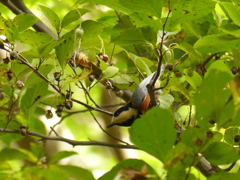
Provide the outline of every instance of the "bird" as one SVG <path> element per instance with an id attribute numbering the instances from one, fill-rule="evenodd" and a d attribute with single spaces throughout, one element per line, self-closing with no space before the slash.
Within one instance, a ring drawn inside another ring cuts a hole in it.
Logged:
<path id="1" fill-rule="evenodd" d="M 116 125 L 118 126 L 122 126 L 127 127 L 132 125 L 134 121 L 146 112 L 149 108 L 150 101 L 151 101 L 147 86 L 158 72 L 155 71 L 147 77 L 146 78 L 142 80 L 133 93 L 130 101 L 125 105 L 116 110 L 113 115 L 112 120 L 107 126 L 107 128 L 109 128 Z M 157 80 L 154 86 L 156 88 L 160 87 L 160 82 Z M 163 64 L 158 78 L 163 74 L 164 70 Z M 155 91 L 155 97 L 158 99 L 160 93 L 159 91 Z"/>

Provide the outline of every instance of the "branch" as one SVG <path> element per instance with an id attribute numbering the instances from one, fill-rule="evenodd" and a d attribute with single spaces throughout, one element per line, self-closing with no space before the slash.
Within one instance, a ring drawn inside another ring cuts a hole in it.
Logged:
<path id="1" fill-rule="evenodd" d="M 26 131 L 25 136 L 32 136 L 41 138 L 41 140 L 51 140 L 65 142 L 73 146 L 103 146 L 115 148 L 128 149 L 138 149 L 136 146 L 132 145 L 127 145 L 115 144 L 103 142 L 91 140 L 89 141 L 77 141 L 69 139 L 59 136 L 49 136 L 41 134 L 36 132 L 30 131 Z M 0 128 L 0 133 L 6 133 L 21 134 L 21 132 L 20 130 L 16 130 Z"/>
<path id="2" fill-rule="evenodd" d="M 24 13 L 32 15 L 36 17 L 37 18 L 31 11 L 27 8 L 22 0 L 0 0 L 0 2 L 13 12 L 13 13 L 17 15 L 20 14 Z M 43 32 L 48 34 L 52 36 L 53 38 L 57 40 L 58 39 L 57 35 L 52 32 L 42 21 L 38 20 L 33 26 L 34 29 L 39 32 Z"/>
<path id="3" fill-rule="evenodd" d="M 182 55 L 173 66 L 173 68 L 170 70 L 169 71 L 165 85 L 161 87 L 155 89 L 155 90 L 159 90 L 165 88 L 168 84 L 171 78 L 171 74 L 174 69 L 175 65 L 176 67 L 184 57 L 188 55 L 188 53 L 186 53 Z"/>
<path id="4" fill-rule="evenodd" d="M 157 106 L 157 102 L 155 96 L 155 83 L 157 82 L 162 70 L 162 66 L 163 56 L 164 55 L 162 51 L 163 44 L 165 35 L 165 27 L 166 25 L 171 12 L 170 5 L 170 0 L 168 0 L 168 9 L 169 9 L 168 13 L 166 17 L 166 19 L 162 27 L 162 33 L 160 47 L 156 49 L 158 54 L 157 61 L 158 59 L 158 66 L 157 71 L 155 75 L 151 81 L 148 87 L 147 87 L 149 95 L 150 95 L 150 102 L 151 106 Z"/>
<path id="5" fill-rule="evenodd" d="M 218 172 L 223 171 L 218 167 L 214 166 L 210 164 L 207 160 L 200 156 L 198 156 L 199 158 L 199 163 L 196 165 L 194 166 L 206 177 L 208 177 L 212 175 L 217 173 Z"/>
<path id="6" fill-rule="evenodd" d="M 63 96 L 65 97 L 65 94 L 64 94 L 53 84 L 42 74 L 35 68 L 31 65 L 25 57 L 20 54 L 19 55 L 18 60 L 23 64 L 27 65 L 29 68 L 33 70 L 33 72 L 49 84 L 53 87 L 53 89 Z M 89 109 L 93 110 L 107 114 L 111 116 L 113 115 L 113 113 L 101 108 L 93 107 L 87 104 L 75 99 L 71 98 L 72 101 L 82 105 Z M 4 49 L 7 51 L 9 50 Z"/>

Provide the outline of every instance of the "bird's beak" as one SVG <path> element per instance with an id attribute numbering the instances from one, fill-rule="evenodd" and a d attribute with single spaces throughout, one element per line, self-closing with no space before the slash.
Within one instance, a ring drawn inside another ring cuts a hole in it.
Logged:
<path id="1" fill-rule="evenodd" d="M 107 128 L 109 128 L 117 124 L 113 123 L 115 122 L 113 121 L 107 125 Z"/>

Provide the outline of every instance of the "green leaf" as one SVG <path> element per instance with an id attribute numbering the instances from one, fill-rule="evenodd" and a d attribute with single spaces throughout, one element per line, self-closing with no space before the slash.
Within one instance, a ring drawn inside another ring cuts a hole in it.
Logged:
<path id="1" fill-rule="evenodd" d="M 194 49 L 195 48 L 199 51 L 206 54 L 209 53 L 215 53 L 223 51 L 228 51 L 232 48 L 239 49 L 240 47 L 240 43 L 238 38 L 226 36 L 208 35 L 209 36 L 205 36 L 197 41 L 194 45 Z"/>
<path id="2" fill-rule="evenodd" d="M 227 101 L 231 92 L 228 90 L 223 88 L 228 84 L 232 78 L 232 75 L 229 69 L 224 63 L 223 61 L 217 61 L 213 63 L 212 64 L 205 76 L 205 78 L 197 93 L 195 94 L 194 101 L 196 105 L 196 119 L 200 120 L 201 119 L 209 121 L 211 118 L 215 121 L 219 121 L 220 117 L 220 113 L 222 109 Z"/>
<path id="3" fill-rule="evenodd" d="M 11 166 L 9 165 L 10 164 L 2 160 L 0 160 L 0 172 L 4 170 L 11 170 Z"/>
<path id="4" fill-rule="evenodd" d="M 160 107 L 164 109 L 168 109 L 170 107 L 174 100 L 174 97 L 172 95 L 168 94 L 164 94 L 160 95 Z"/>
<path id="5" fill-rule="evenodd" d="M 16 149 L 4 148 L 6 149 L 2 149 L 0 152 L 0 158 L 2 161 L 11 160 L 22 159 L 20 160 L 24 159 L 27 159 L 28 157 L 27 155 Z"/>
<path id="6" fill-rule="evenodd" d="M 189 1 L 187 0 L 181 0 L 176 3 L 174 7 L 170 8 L 172 9 L 172 15 L 169 19 L 168 24 L 169 22 L 170 26 L 176 27 L 177 25 L 186 21 L 190 21 L 204 16 L 212 12 L 212 11 L 215 7 L 215 2 L 207 0 L 200 0 L 202 1 L 196 0 Z"/>
<path id="7" fill-rule="evenodd" d="M 20 40 L 25 43 L 31 45 L 33 53 L 35 54 L 35 56 L 47 55 L 53 48 L 52 46 L 58 45 L 54 43 L 56 42 L 55 41 L 53 37 L 45 33 L 39 32 L 35 32 L 31 30 L 28 30 L 20 34 Z M 49 48 L 50 47 L 52 48 Z"/>
<path id="8" fill-rule="evenodd" d="M 191 76 L 189 76 L 187 72 L 188 70 L 189 69 L 185 69 L 184 72 L 187 82 L 195 89 L 193 90 L 197 90 L 197 88 L 201 85 L 202 81 L 202 77 L 195 71 L 193 71 L 193 75 Z"/>
<path id="9" fill-rule="evenodd" d="M 151 180 L 159 179 L 158 178 L 157 173 L 155 172 L 153 168 L 143 161 L 142 160 L 134 159 L 128 159 L 120 162 L 115 166 L 108 172 L 98 179 L 99 180 L 106 180 L 115 179 L 116 176 L 117 178 L 118 173 L 122 171 L 120 170 L 124 170 L 124 168 L 131 168 L 135 170 L 136 171 L 141 171 L 144 166 L 147 166 L 148 172 L 147 176 L 148 175 L 152 177 Z M 155 175 L 155 179 L 154 177 Z"/>
<path id="10" fill-rule="evenodd" d="M 56 51 L 56 53 L 59 63 L 63 69 L 67 63 L 68 59 L 72 56 L 73 56 L 74 52 L 76 48 L 76 40 L 74 34 L 75 31 L 71 31 L 63 35 L 59 40 L 59 42 L 62 42 L 57 46 L 55 47 Z"/>
<path id="11" fill-rule="evenodd" d="M 48 87 L 48 83 L 47 83 L 41 79 L 36 75 L 33 73 L 28 79 L 26 82 L 26 89 L 27 89 L 25 93 L 22 97 L 21 101 L 21 105 L 23 109 L 25 116 L 28 122 L 32 117 L 32 116 L 41 100 L 42 97 L 44 97 Z M 37 99 L 36 99 L 37 97 L 41 97 Z"/>
<path id="12" fill-rule="evenodd" d="M 236 25 L 240 26 L 240 13 L 238 9 L 231 3 L 227 2 L 218 2 L 218 3 L 228 14 L 232 20 Z"/>
<path id="13" fill-rule="evenodd" d="M 240 132 L 239 128 L 235 127 L 231 127 L 227 129 L 226 130 L 224 136 L 224 140 L 228 143 L 232 145 L 236 143 L 234 143 L 234 138 L 236 135 L 240 135 L 239 132 Z M 237 142 L 236 144 L 238 144 Z"/>
<path id="14" fill-rule="evenodd" d="M 150 0 L 152 1 L 146 0 L 134 0 L 128 1 L 130 0 L 119 0 L 120 4 L 125 7 L 129 9 L 129 11 L 134 12 L 139 12 L 144 13 L 149 15 L 153 15 L 160 19 L 161 18 L 162 10 L 163 0 Z"/>
<path id="15" fill-rule="evenodd" d="M 188 129 L 187 129 L 181 133 L 180 138 L 181 136 L 181 142 L 182 142 L 187 146 L 195 150 L 195 152 L 199 152 L 196 150 L 198 150 L 203 147 L 202 146 L 198 146 L 196 145 L 199 140 L 203 142 L 206 140 L 206 136 L 205 135 L 200 128 L 192 127 L 188 127 Z"/>
<path id="16" fill-rule="evenodd" d="M 150 69 L 151 66 L 153 66 L 153 62 L 152 61 L 148 59 L 143 57 L 139 57 L 131 53 L 129 53 L 129 55 L 133 61 L 134 61 L 138 68 L 145 72 L 149 75 L 152 73 Z"/>
<path id="17" fill-rule="evenodd" d="M 148 14 L 142 13 L 135 12 L 137 13 L 133 13 L 129 15 L 133 22 L 133 24 L 134 24 L 139 27 L 144 27 L 149 26 L 155 30 L 156 33 L 159 29 L 161 29 L 162 28 L 160 24 L 157 20 L 152 17 L 147 15 Z"/>
<path id="18" fill-rule="evenodd" d="M 19 32 L 27 30 L 27 29 L 35 24 L 38 20 L 34 15 L 26 14 L 20 14 L 18 15 L 14 18 L 16 25 L 18 28 Z"/>
<path id="19" fill-rule="evenodd" d="M 239 155 L 233 147 L 222 142 L 213 142 L 212 144 L 208 146 L 206 150 L 203 152 L 202 153 L 205 158 L 211 163 L 215 165 L 219 165 L 228 164 L 233 162 L 239 159 L 240 157 Z"/>
<path id="20" fill-rule="evenodd" d="M 129 12 L 129 10 L 120 3 L 119 0 L 90 0 L 90 2 L 92 2 L 103 5 L 108 6 L 108 7 L 118 11 Z"/>
<path id="21" fill-rule="evenodd" d="M 39 6 L 41 9 L 41 10 L 48 19 L 52 25 L 55 29 L 58 34 L 59 32 L 61 27 L 60 26 L 60 20 L 57 14 L 51 9 L 45 6 L 43 6 L 39 5 Z"/>
<path id="22" fill-rule="evenodd" d="M 202 54 L 198 52 L 194 49 L 192 45 L 186 42 L 183 42 L 179 45 L 175 47 L 178 48 L 184 51 L 189 54 L 190 57 L 193 62 L 197 62 L 198 63 L 203 61 L 204 60 Z"/>
<path id="23" fill-rule="evenodd" d="M 39 119 L 35 117 L 31 117 L 30 122 L 29 120 L 28 125 L 29 129 L 28 130 L 40 133 L 42 134 L 46 134 L 46 128 L 43 122 Z M 32 113 L 34 113 L 33 110 L 29 112 L 29 114 Z"/>
<path id="24" fill-rule="evenodd" d="M 116 38 L 112 39 L 111 38 L 111 42 L 117 44 L 121 46 L 126 46 L 136 44 L 143 44 L 145 43 L 146 45 L 146 40 L 142 34 L 142 32 L 137 28 L 130 28 L 128 29 L 127 29 L 121 32 L 120 33 Z"/>
<path id="25" fill-rule="evenodd" d="M 79 154 L 77 152 L 71 151 L 62 151 L 58 152 L 55 154 L 53 156 L 50 160 L 51 165 L 52 164 L 58 162 L 60 160 L 71 156 L 74 155 Z"/>
<path id="26" fill-rule="evenodd" d="M 93 72 L 87 68 L 84 68 L 81 73 L 82 74 L 79 74 L 70 78 L 69 81 L 72 82 L 78 82 L 89 77 L 87 76 Z"/>
<path id="27" fill-rule="evenodd" d="M 63 18 L 62 23 L 61 21 L 62 28 L 66 27 L 67 26 L 73 22 L 79 20 L 81 16 L 81 14 L 78 9 L 73 9 L 75 10 L 72 10 L 66 14 Z"/>
<path id="28" fill-rule="evenodd" d="M 230 180 L 235 180 L 239 178 L 240 177 L 240 173 L 238 172 L 239 173 L 235 173 L 223 171 L 221 172 L 219 172 L 208 177 L 207 180 L 227 180 L 225 179 Z"/>
<path id="29" fill-rule="evenodd" d="M 81 40 L 83 40 L 82 41 L 81 45 L 85 47 L 93 46 L 96 47 L 101 47 L 101 42 L 99 38 L 99 36 L 102 32 L 105 25 L 102 24 L 95 21 L 89 20 L 82 22 L 81 26 L 84 31 L 84 35 Z"/>
<path id="30" fill-rule="evenodd" d="M 144 115 L 139 119 L 136 120 L 129 130 L 130 136 L 131 141 L 137 146 L 141 149 L 150 154 L 154 156 L 163 162 L 165 162 L 166 155 L 170 149 L 172 149 L 173 146 L 176 139 L 176 131 L 174 127 L 174 120 L 172 115 L 169 110 L 158 108 L 159 107 L 155 107 L 151 109 Z"/>
<path id="31" fill-rule="evenodd" d="M 223 32 L 236 37 L 239 38 L 240 36 L 240 31 L 239 26 L 238 26 L 234 24 L 225 24 L 227 25 L 223 25 L 220 27 L 218 28 L 223 31 Z"/>
<path id="32" fill-rule="evenodd" d="M 12 20 L 8 19 L 10 20 L 7 20 L 4 24 L 4 30 L 5 34 L 4 34 L 11 43 L 17 42 L 15 41 L 19 39 L 19 31 L 15 25 Z"/>
<path id="33" fill-rule="evenodd" d="M 119 69 L 119 68 L 112 66 L 108 66 L 105 70 L 104 69 L 102 73 L 103 73 L 102 79 L 110 78 L 111 77 L 118 73 Z"/>
<path id="34" fill-rule="evenodd" d="M 69 179 L 71 177 L 72 179 L 83 180 L 95 180 L 95 179 L 92 173 L 89 171 L 80 167 L 68 165 L 53 165 L 55 166 L 50 166 L 49 169 L 46 169 L 47 174 L 46 179 L 55 179 L 57 176 L 59 180 Z"/>

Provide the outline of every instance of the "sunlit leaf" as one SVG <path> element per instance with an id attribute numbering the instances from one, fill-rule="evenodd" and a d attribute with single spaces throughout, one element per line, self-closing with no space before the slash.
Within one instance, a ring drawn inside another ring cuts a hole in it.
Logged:
<path id="1" fill-rule="evenodd" d="M 39 5 L 39 6 L 44 14 L 48 19 L 54 28 L 55 28 L 56 32 L 59 32 L 60 28 L 60 20 L 57 14 L 51 9 L 45 6 L 43 6 Z"/>
<path id="2" fill-rule="evenodd" d="M 199 0 L 193 0 L 191 1 L 185 0 L 181 1 L 178 1 L 178 4 L 177 2 L 173 8 L 172 6 L 172 15 L 170 19 L 169 18 L 169 23 L 174 27 L 180 23 L 187 21 L 193 20 L 204 16 L 208 14 L 209 13 L 211 13 L 215 6 L 215 2 L 207 0 L 197 1 Z"/>
<path id="3" fill-rule="evenodd" d="M 74 35 L 74 31 L 70 31 L 61 37 L 58 41 L 61 42 L 59 45 L 55 47 L 56 51 L 56 53 L 59 63 L 60 64 L 62 68 L 66 65 L 70 57 L 73 56 L 75 48 L 76 48 L 76 40 Z"/>
<path id="4" fill-rule="evenodd" d="M 28 14 L 20 14 L 14 18 L 16 24 L 20 32 L 26 30 L 37 22 L 38 20 L 35 16 Z"/>
<path id="5" fill-rule="evenodd" d="M 45 33 L 39 32 L 35 32 L 31 30 L 28 30 L 22 33 L 21 34 L 20 38 L 22 41 L 23 42 L 29 45 L 31 45 L 32 49 L 31 49 L 36 55 L 37 56 L 46 55 L 57 45 L 55 41 L 52 36 L 49 35 Z"/>
<path id="6" fill-rule="evenodd" d="M 133 1 L 125 0 L 119 0 L 119 1 L 123 6 L 127 8 L 132 12 L 138 12 L 145 13 L 151 15 L 153 15 L 159 18 L 161 18 L 162 11 L 162 7 L 163 1 L 161 0 L 154 0 L 150 1 L 146 0 L 131 0 Z"/>
<path id="7" fill-rule="evenodd" d="M 81 16 L 81 14 L 78 9 L 75 9 L 71 11 L 66 14 L 63 18 L 62 23 L 61 21 L 62 28 L 66 27 L 67 26 L 71 23 L 75 21 L 79 20 L 79 19 Z"/>
<path id="8" fill-rule="evenodd" d="M 228 2 L 219 2 L 219 5 L 225 10 L 236 25 L 240 26 L 240 13 L 239 11 L 232 3 Z"/>
<path id="9" fill-rule="evenodd" d="M 119 68 L 112 66 L 108 66 L 104 71 L 103 69 L 103 74 L 102 79 L 110 78 L 111 77 L 118 73 L 119 69 Z"/>
<path id="10" fill-rule="evenodd" d="M 195 48 L 201 52 L 205 53 L 215 53 L 223 51 L 227 51 L 231 49 L 232 48 L 239 49 L 240 45 L 239 39 L 234 37 L 221 36 L 211 35 L 207 35 L 209 36 L 205 36 L 197 41 L 194 45 L 194 49 Z"/>

